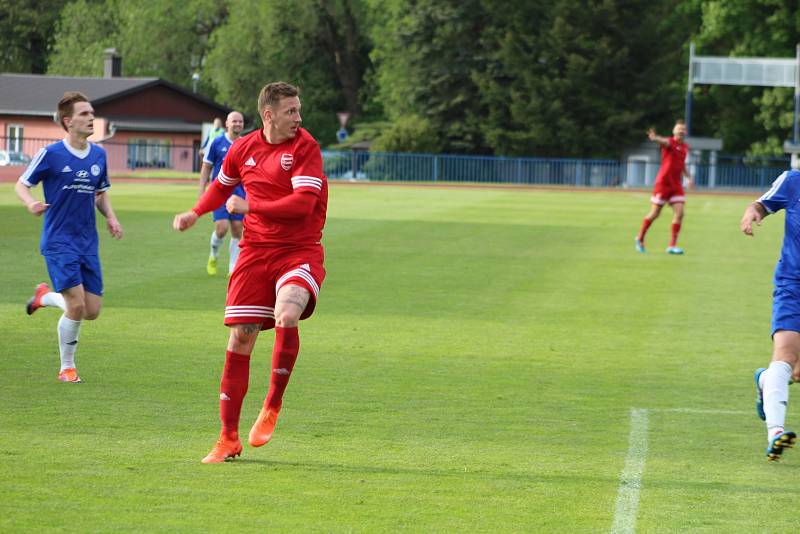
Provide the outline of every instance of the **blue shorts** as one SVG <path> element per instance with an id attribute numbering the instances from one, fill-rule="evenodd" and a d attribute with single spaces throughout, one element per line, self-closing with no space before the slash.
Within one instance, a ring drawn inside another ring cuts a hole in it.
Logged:
<path id="1" fill-rule="evenodd" d="M 213 221 L 215 222 L 221 220 L 242 221 L 244 218 L 244 214 L 232 214 L 228 212 L 225 205 L 224 205 L 219 208 L 213 211 Z M 240 183 L 235 189 L 232 194 L 245 198 L 247 198 L 243 187 Z"/>
<path id="2" fill-rule="evenodd" d="M 55 292 L 59 292 L 82 284 L 85 291 L 101 296 L 103 292 L 103 284 L 101 268 L 99 257 L 95 255 L 55 254 L 44 255 L 48 272 Z"/>
<path id="3" fill-rule="evenodd" d="M 786 330 L 800 332 L 800 284 L 785 284 L 775 287 L 773 294 L 772 335 L 779 330 Z"/>

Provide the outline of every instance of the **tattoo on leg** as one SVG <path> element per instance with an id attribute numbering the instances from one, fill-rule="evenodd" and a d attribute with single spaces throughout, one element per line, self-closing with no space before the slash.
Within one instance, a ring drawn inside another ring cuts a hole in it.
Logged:
<path id="1" fill-rule="evenodd" d="M 302 299 L 296 298 L 290 295 L 280 300 L 279 302 L 280 306 L 293 305 L 300 309 L 300 310 L 304 310 L 307 303 L 308 299 Z"/>
<path id="2" fill-rule="evenodd" d="M 243 332 L 248 335 L 251 335 L 260 331 L 260 325 L 252 324 L 246 324 L 241 327 Z"/>

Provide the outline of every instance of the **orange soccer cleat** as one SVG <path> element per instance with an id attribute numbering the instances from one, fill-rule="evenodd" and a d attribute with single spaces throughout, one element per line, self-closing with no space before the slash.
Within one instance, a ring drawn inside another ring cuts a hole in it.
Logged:
<path id="1" fill-rule="evenodd" d="M 62 382 L 71 383 L 81 383 L 82 381 L 80 377 L 79 377 L 75 368 L 68 368 L 61 371 L 58 376 L 58 380 Z"/>
<path id="2" fill-rule="evenodd" d="M 229 458 L 234 458 L 241 455 L 242 447 L 240 440 L 236 437 L 235 439 L 227 439 L 221 435 L 208 455 L 201 460 L 201 462 L 206 464 L 211 463 L 221 463 L 225 461 Z"/>
<path id="3" fill-rule="evenodd" d="M 36 286 L 34 296 L 27 302 L 26 307 L 26 311 L 28 315 L 32 314 L 42 306 L 41 302 L 41 298 L 50 291 L 50 287 L 45 283 L 41 283 Z"/>
<path id="4" fill-rule="evenodd" d="M 267 409 L 266 407 L 262 407 L 257 419 L 250 431 L 249 436 L 249 444 L 254 447 L 259 447 L 264 445 L 270 441 L 276 425 L 278 416 L 278 411 Z"/>

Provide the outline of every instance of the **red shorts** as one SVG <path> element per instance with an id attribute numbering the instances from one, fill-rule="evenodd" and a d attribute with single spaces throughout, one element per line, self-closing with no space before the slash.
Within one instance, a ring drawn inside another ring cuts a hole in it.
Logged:
<path id="1" fill-rule="evenodd" d="M 676 203 L 685 203 L 685 195 L 683 187 L 681 183 L 673 184 L 657 182 L 654 188 L 653 194 L 651 197 L 651 202 L 655 204 L 663 206 L 667 203 L 671 204 Z"/>
<path id="2" fill-rule="evenodd" d="M 274 328 L 275 324 L 274 309 L 278 290 L 285 285 L 296 285 L 307 289 L 310 294 L 310 299 L 300 319 L 306 319 L 312 315 L 326 273 L 323 265 L 324 251 L 321 244 L 307 247 L 282 248 L 242 247 L 229 282 L 226 303 L 224 324 L 230 326 L 235 324 L 260 323 L 262 330 Z"/>

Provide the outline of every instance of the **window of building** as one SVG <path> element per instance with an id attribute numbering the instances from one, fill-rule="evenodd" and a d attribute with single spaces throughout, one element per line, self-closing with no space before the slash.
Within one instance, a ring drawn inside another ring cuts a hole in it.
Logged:
<path id="1" fill-rule="evenodd" d="M 23 126 L 15 124 L 7 124 L 6 141 L 6 149 L 10 152 L 22 152 L 23 132 Z"/>
<path id="2" fill-rule="evenodd" d="M 130 139 L 128 142 L 128 167 L 133 169 L 140 168 L 171 168 L 171 154 L 172 148 L 170 140 L 158 139 Z"/>

